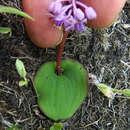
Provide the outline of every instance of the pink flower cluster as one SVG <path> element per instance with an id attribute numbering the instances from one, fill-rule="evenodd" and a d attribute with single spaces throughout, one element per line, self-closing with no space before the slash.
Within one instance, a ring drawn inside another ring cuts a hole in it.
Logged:
<path id="1" fill-rule="evenodd" d="M 87 23 L 88 19 L 92 19 L 96 18 L 96 14 L 95 10 L 91 7 L 86 6 L 86 5 L 81 2 L 77 0 L 55 0 L 50 4 L 49 11 L 50 11 L 50 15 L 52 18 L 56 26 L 64 26 L 65 30 L 65 31 L 72 30 L 80 31 L 80 33 L 83 29 L 84 31 L 85 25 Z"/>

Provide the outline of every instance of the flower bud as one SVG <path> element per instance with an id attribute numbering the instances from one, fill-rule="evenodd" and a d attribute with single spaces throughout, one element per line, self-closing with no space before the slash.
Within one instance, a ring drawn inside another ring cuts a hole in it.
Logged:
<path id="1" fill-rule="evenodd" d="M 81 9 L 77 8 L 78 9 L 75 9 L 74 13 L 75 17 L 79 20 L 83 20 L 85 17 L 84 13 Z"/>
<path id="2" fill-rule="evenodd" d="M 54 13 L 60 13 L 62 6 L 61 2 L 52 2 L 49 8 L 50 11 Z"/>
<path id="3" fill-rule="evenodd" d="M 85 11 L 87 18 L 91 20 L 91 19 L 95 19 L 96 17 L 96 13 L 92 7 L 89 7 L 85 9 Z"/>

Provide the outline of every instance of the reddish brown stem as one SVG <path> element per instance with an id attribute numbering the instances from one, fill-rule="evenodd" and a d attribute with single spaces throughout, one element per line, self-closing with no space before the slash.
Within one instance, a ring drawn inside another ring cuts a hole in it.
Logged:
<path id="1" fill-rule="evenodd" d="M 62 54 L 64 49 L 64 45 L 66 41 L 67 35 L 68 37 L 68 32 L 64 31 L 63 32 L 63 39 L 60 45 L 59 46 L 57 57 L 57 74 L 60 75 L 62 74 L 61 61 Z"/>

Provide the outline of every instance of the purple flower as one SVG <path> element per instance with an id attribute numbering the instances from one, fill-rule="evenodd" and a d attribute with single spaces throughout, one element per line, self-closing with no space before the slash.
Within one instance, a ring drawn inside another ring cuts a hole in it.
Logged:
<path id="1" fill-rule="evenodd" d="M 62 8 L 62 3 L 57 1 L 56 2 L 52 2 L 49 9 L 50 11 L 56 14 L 60 13 L 60 12 Z"/>
<path id="2" fill-rule="evenodd" d="M 85 24 L 86 24 L 88 19 L 92 19 L 96 18 L 96 13 L 92 7 L 89 7 L 84 4 L 81 2 L 77 0 L 54 0 L 51 4 L 49 8 L 50 14 L 50 15 L 52 18 L 56 26 L 64 26 L 65 30 L 66 31 L 70 30 L 83 31 L 85 28 Z"/>
<path id="3" fill-rule="evenodd" d="M 92 19 L 96 18 L 96 13 L 92 7 L 89 7 L 85 9 L 85 12 L 88 19 Z"/>

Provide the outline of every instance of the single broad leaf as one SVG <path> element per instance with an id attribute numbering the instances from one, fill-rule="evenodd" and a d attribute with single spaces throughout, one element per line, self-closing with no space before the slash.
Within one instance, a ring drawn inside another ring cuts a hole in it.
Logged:
<path id="1" fill-rule="evenodd" d="M 26 13 L 15 8 L 11 7 L 4 6 L 0 5 L 0 13 L 7 13 L 14 14 L 22 16 L 31 20 L 35 20 L 33 18 Z"/>
<path id="2" fill-rule="evenodd" d="M 75 61 L 71 60 L 64 60 L 63 62 L 62 60 L 61 66 L 63 70 L 62 75 L 57 75 L 56 72 L 56 62 L 49 62 L 43 65 L 39 70 L 34 80 L 34 86 L 36 90 L 38 98 L 38 103 L 41 110 L 49 117 L 54 120 L 58 120 L 70 118 L 76 111 L 82 103 L 87 94 L 88 90 L 88 78 L 87 73 L 83 67 L 82 65 Z"/>
<path id="3" fill-rule="evenodd" d="M 54 125 L 50 127 L 50 130 L 62 130 L 63 126 L 63 124 L 61 123 L 54 123 Z"/>
<path id="4" fill-rule="evenodd" d="M 10 28 L 6 27 L 0 27 L 0 33 L 4 34 L 8 34 L 8 32 L 10 37 L 12 34 L 12 32 Z"/>
<path id="5" fill-rule="evenodd" d="M 16 68 L 18 72 L 18 73 L 21 77 L 25 79 L 26 82 L 26 75 L 27 73 L 24 66 L 23 62 L 21 60 L 17 59 L 16 62 Z"/>

